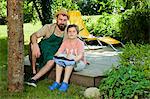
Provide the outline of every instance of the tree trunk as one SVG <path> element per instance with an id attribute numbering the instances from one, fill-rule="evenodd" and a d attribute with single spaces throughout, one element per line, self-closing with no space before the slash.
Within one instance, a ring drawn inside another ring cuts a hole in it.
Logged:
<path id="1" fill-rule="evenodd" d="M 24 43 L 23 26 L 23 0 L 7 0 L 7 15 L 8 25 L 7 23 L 8 29 L 8 90 L 11 92 L 19 92 L 23 91 L 24 72 Z"/>
<path id="2" fill-rule="evenodd" d="M 42 14 L 43 18 L 42 25 L 48 24 L 52 23 L 53 17 L 52 18 L 51 8 L 52 0 L 41 0 Z"/>
<path id="3" fill-rule="evenodd" d="M 43 18 L 37 5 L 36 0 L 33 0 L 33 6 L 35 7 L 35 11 L 36 10 L 38 15 L 41 22 L 42 24 Z"/>

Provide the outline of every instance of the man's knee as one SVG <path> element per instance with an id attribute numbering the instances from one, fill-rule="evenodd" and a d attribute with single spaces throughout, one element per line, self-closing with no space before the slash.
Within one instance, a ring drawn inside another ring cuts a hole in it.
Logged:
<path id="1" fill-rule="evenodd" d="M 49 60 L 47 63 L 47 65 L 51 67 L 54 66 L 54 60 Z"/>

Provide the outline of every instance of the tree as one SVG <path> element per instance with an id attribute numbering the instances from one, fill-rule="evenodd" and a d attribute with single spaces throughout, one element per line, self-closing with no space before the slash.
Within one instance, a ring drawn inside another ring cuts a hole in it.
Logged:
<path id="1" fill-rule="evenodd" d="M 23 0 L 7 0 L 7 11 L 8 29 L 8 90 L 11 92 L 19 92 L 23 91 L 24 71 L 24 53 L 23 48 L 24 50 L 24 43 L 23 26 Z"/>
<path id="2" fill-rule="evenodd" d="M 39 18 L 42 23 L 42 25 L 43 25 L 47 24 L 52 23 L 53 17 L 52 19 L 52 15 L 51 8 L 52 0 L 39 0 L 41 1 L 37 0 L 30 0 L 33 1 L 34 6 L 38 14 Z"/>

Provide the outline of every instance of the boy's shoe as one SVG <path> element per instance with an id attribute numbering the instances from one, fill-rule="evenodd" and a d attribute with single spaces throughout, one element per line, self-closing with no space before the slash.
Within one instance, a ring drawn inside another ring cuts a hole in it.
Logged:
<path id="1" fill-rule="evenodd" d="M 64 92 L 66 92 L 69 87 L 69 84 L 65 82 L 62 82 L 61 87 L 60 85 L 59 91 Z"/>
<path id="2" fill-rule="evenodd" d="M 36 86 L 36 81 L 37 80 L 31 79 L 28 81 L 24 83 L 30 86 L 36 87 L 37 85 Z"/>
<path id="3" fill-rule="evenodd" d="M 58 89 L 60 86 L 60 84 L 56 82 L 55 82 L 51 85 L 53 86 L 48 86 L 48 89 L 52 91 L 53 90 Z"/>

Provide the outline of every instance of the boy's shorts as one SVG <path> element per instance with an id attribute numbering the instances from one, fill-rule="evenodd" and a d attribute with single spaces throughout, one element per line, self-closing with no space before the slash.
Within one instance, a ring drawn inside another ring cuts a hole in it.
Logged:
<path id="1" fill-rule="evenodd" d="M 81 61 L 76 62 L 74 66 L 73 64 L 74 70 L 75 71 L 79 71 L 83 70 L 86 66 L 86 65 L 83 61 L 79 60 Z M 62 57 L 65 57 L 65 59 L 67 55 L 65 54 L 60 54 L 56 56 Z M 74 55 L 70 55 L 69 58 L 70 59 L 74 59 L 75 56 Z"/>

